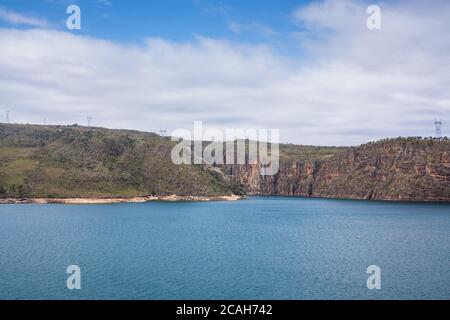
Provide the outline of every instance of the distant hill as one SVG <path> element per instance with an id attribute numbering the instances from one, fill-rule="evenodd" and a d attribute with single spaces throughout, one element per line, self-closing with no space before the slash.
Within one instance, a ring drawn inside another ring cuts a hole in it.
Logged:
<path id="1" fill-rule="evenodd" d="M 216 172 L 200 165 L 185 165 L 177 166 L 172 163 L 170 155 L 174 143 L 155 134 L 124 130 L 114 130 L 73 126 L 0 125 L 0 197 L 111 197 L 148 195 L 152 194 L 161 195 L 226 195 L 235 193 L 234 184 Z"/>
<path id="2" fill-rule="evenodd" d="M 326 147 L 287 145 L 280 145 L 280 172 L 274 176 L 263 177 L 259 175 L 260 165 L 228 165 L 215 168 L 205 165 L 173 165 L 170 155 L 174 143 L 169 138 L 150 133 L 126 130 L 116 130 L 75 126 L 51 126 L 0 124 L 0 198 L 125 197 L 149 195 L 211 196 L 237 194 L 279 195 L 336 198 L 432 201 L 450 201 L 450 141 L 446 139 L 401 138 L 384 140 L 355 147 Z"/>

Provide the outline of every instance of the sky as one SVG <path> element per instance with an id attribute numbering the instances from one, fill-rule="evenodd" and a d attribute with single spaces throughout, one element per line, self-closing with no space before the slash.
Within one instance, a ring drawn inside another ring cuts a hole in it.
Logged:
<path id="1" fill-rule="evenodd" d="M 161 127 L 169 132 L 182 128 L 192 130 L 194 121 L 202 121 L 205 128 L 230 129 L 236 128 L 279 129 L 281 142 L 321 145 L 356 145 L 388 137 L 409 136 L 434 136 L 434 119 L 442 119 L 444 136 L 450 128 L 450 1 L 440 0 L 387 1 L 329 0 L 312 1 L 272 0 L 259 1 L 173 0 L 157 1 L 125 0 L 0 0 L 0 121 L 4 121 L 6 109 L 12 122 L 47 124 L 87 124 L 87 117 L 92 117 L 92 125 L 113 128 L 124 128 L 155 132 Z M 68 30 L 66 8 L 74 3 L 81 8 L 81 30 Z M 366 23 L 368 18 L 367 7 L 374 4 L 381 8 L 381 30 L 368 30 Z"/>

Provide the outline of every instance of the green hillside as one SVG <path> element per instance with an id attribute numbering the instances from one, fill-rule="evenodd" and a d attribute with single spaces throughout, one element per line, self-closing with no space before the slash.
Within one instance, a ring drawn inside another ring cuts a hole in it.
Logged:
<path id="1" fill-rule="evenodd" d="M 0 198 L 49 198 L 128 197 L 154 195 L 207 196 L 255 194 L 358 199 L 434 201 L 450 201 L 450 141 L 446 138 L 438 139 L 414 137 L 383 140 L 356 147 L 323 147 L 286 144 L 280 145 L 280 170 L 275 176 L 260 176 L 260 165 L 222 165 L 215 167 L 204 165 L 174 165 L 171 160 L 171 152 L 175 144 L 169 138 L 143 132 L 74 126 L 51 126 L 0 124 Z"/>
<path id="2" fill-rule="evenodd" d="M 178 195 L 225 195 L 236 193 L 240 189 L 222 175 L 201 165 L 186 165 L 176 166 L 171 162 L 170 153 L 174 143 L 155 134 L 124 130 L 112 130 L 100 128 L 90 128 L 75 126 L 58 126 L 14 125 L 0 124 L 0 197 L 104 197 L 177 194 Z"/>

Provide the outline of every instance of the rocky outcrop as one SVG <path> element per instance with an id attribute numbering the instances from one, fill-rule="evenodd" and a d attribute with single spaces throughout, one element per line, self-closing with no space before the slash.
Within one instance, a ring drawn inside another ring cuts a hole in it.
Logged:
<path id="1" fill-rule="evenodd" d="M 167 138 L 143 132 L 74 126 L 51 126 L 0 124 L 0 199 L 66 199 L 70 198 L 111 199 L 115 201 L 127 201 L 147 195 L 195 197 L 214 197 L 226 195 L 276 195 L 360 199 L 427 201 L 450 201 L 450 142 L 447 138 L 441 139 L 404 138 L 390 139 L 351 148 L 306 146 L 287 144 L 280 145 L 280 170 L 275 176 L 261 176 L 261 167 L 257 164 L 216 166 L 206 165 L 175 165 L 171 159 L 171 150 L 177 144 Z"/>
<path id="2" fill-rule="evenodd" d="M 288 161 L 281 164 L 279 173 L 274 176 L 263 177 L 259 175 L 259 165 L 247 166 L 237 166 L 228 170 L 239 182 L 243 184 L 249 194 L 258 195 L 274 195 L 358 199 L 389 200 L 420 201 L 450 201 L 450 141 L 446 139 L 397 138 L 379 141 L 348 149 L 325 160 Z"/>

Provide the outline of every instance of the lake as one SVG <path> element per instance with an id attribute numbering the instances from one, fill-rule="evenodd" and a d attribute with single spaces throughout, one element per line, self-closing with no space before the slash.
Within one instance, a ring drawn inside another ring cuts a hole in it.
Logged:
<path id="1" fill-rule="evenodd" d="M 191 202 L 94 205 L 0 205 L 0 299 L 450 299 L 450 204 L 397 203 L 274 197 L 252 197 L 243 201 L 197 203 Z M 81 270 L 81 290 L 67 290 L 66 283 L 68 276 L 66 270 L 69 265 L 78 265 Z M 369 276 L 366 271 L 371 264 L 381 268 L 381 290 L 368 290 L 366 283 Z"/>

